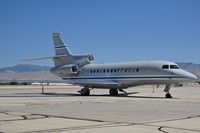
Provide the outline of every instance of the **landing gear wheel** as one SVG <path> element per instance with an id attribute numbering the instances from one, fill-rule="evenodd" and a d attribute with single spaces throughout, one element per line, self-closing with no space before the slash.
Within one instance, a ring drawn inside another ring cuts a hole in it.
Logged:
<path id="1" fill-rule="evenodd" d="M 168 83 L 165 87 L 164 92 L 166 92 L 166 93 L 165 97 L 168 98 L 172 98 L 171 94 L 169 92 L 171 85 L 169 84 Z"/>
<path id="2" fill-rule="evenodd" d="M 80 92 L 82 96 L 89 96 L 90 95 L 90 91 L 89 88 L 83 88 L 83 90 L 82 88 Z"/>
<path id="3" fill-rule="evenodd" d="M 118 94 L 118 89 L 110 89 L 109 92 L 111 96 L 119 95 Z"/>
<path id="4" fill-rule="evenodd" d="M 167 98 L 172 98 L 172 97 L 170 93 L 168 93 L 164 96 Z"/>

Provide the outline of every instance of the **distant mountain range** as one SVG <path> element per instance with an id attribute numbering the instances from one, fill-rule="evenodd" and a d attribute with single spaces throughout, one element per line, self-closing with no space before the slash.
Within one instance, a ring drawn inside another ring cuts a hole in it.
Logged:
<path id="1" fill-rule="evenodd" d="M 0 73 L 17 73 L 28 72 L 32 72 L 43 71 L 50 70 L 51 67 L 45 66 L 34 65 L 24 64 L 20 64 L 15 66 L 9 67 L 0 68 Z"/>
<path id="2" fill-rule="evenodd" d="M 50 73 L 50 71 L 49 71 L 51 67 L 47 66 L 32 65 L 26 64 L 25 64 L 16 65 L 16 66 L 0 68 L 0 80 L 59 80 L 60 78 Z M 200 77 L 200 64 L 188 63 L 176 63 L 183 69 L 193 73 L 197 76 Z"/>
<path id="3" fill-rule="evenodd" d="M 8 80 L 60 80 L 60 78 L 54 75 L 49 71 L 51 67 L 47 66 L 32 65 L 26 64 L 19 64 L 21 65 L 16 65 L 16 66 L 0 68 L 0 79 L 1 81 Z"/>

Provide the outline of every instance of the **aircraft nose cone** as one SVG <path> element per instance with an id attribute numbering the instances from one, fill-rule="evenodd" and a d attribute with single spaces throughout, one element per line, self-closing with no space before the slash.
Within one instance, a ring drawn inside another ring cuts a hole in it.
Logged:
<path id="1" fill-rule="evenodd" d="M 186 72 L 186 77 L 191 80 L 197 80 L 198 79 L 197 76 L 196 76 L 193 74 L 189 72 Z"/>
<path id="2" fill-rule="evenodd" d="M 193 74 L 192 75 L 192 79 L 197 80 L 199 78 Z"/>

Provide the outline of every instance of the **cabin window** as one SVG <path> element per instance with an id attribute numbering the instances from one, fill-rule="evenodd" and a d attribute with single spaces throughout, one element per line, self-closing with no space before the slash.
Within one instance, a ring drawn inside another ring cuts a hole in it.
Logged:
<path id="1" fill-rule="evenodd" d="M 111 69 L 110 71 L 112 74 L 113 70 L 113 69 Z"/>
<path id="2" fill-rule="evenodd" d="M 132 68 L 132 72 L 135 72 L 135 68 Z"/>
<path id="3" fill-rule="evenodd" d="M 162 69 L 169 69 L 169 65 L 164 65 L 163 64 Z"/>
<path id="4" fill-rule="evenodd" d="M 99 73 L 99 70 L 97 70 L 97 73 Z"/>
<path id="5" fill-rule="evenodd" d="M 104 69 L 103 72 L 104 73 L 107 71 Z"/>
<path id="6" fill-rule="evenodd" d="M 114 69 L 114 72 L 117 72 L 117 69 Z"/>
<path id="7" fill-rule="evenodd" d="M 96 73 L 96 70 L 94 70 L 93 73 Z"/>
<path id="8" fill-rule="evenodd" d="M 170 65 L 170 69 L 178 69 L 180 68 L 176 65 Z"/>
<path id="9" fill-rule="evenodd" d="M 124 70 L 124 68 L 122 68 L 121 71 L 122 73 Z"/>
<path id="10" fill-rule="evenodd" d="M 139 72 L 139 68 L 138 69 L 137 67 L 136 72 Z"/>
<path id="11" fill-rule="evenodd" d="M 90 74 L 91 73 L 94 71 L 90 70 Z"/>
<path id="12" fill-rule="evenodd" d="M 107 69 L 107 73 L 109 73 L 109 69 Z"/>
<path id="13" fill-rule="evenodd" d="M 120 69 L 117 69 L 117 72 L 120 72 Z"/>
<path id="14" fill-rule="evenodd" d="M 127 68 L 125 68 L 125 72 L 127 72 Z"/>

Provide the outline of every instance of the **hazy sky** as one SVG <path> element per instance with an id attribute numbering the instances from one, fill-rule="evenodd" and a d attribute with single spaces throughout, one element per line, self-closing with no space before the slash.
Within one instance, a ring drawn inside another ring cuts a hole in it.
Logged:
<path id="1" fill-rule="evenodd" d="M 167 60 L 177 62 L 189 62 L 200 63 L 200 0 L 0 0 L 0 67 L 16 65 L 17 64 L 28 63 L 30 62 L 20 62 L 20 59 L 35 57 L 49 56 L 54 55 L 54 52 L 52 38 L 52 32 L 62 32 L 62 36 L 72 53 L 78 54 L 83 53 L 92 53 L 95 58 L 95 62 L 107 62 L 147 60 Z M 43 61 L 31 62 L 31 64 L 50 65 L 54 65 L 50 59 L 49 61 Z"/>

